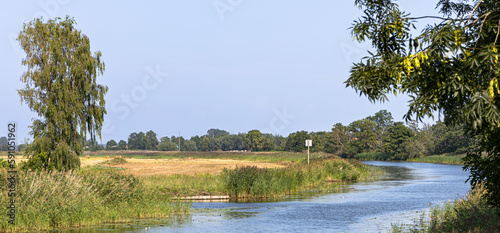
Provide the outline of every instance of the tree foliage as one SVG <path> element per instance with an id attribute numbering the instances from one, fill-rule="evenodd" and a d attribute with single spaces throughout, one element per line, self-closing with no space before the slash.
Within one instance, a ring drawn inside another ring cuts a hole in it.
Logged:
<path id="1" fill-rule="evenodd" d="M 209 151 L 210 149 L 210 138 L 209 138 L 205 136 L 201 139 L 200 144 L 200 150 L 203 151 Z"/>
<path id="2" fill-rule="evenodd" d="M 376 149 L 377 143 L 377 127 L 376 123 L 371 120 L 364 118 L 365 119 L 358 120 L 351 123 L 348 127 L 349 131 L 351 132 L 352 140 L 349 141 L 348 154 L 352 155 L 365 152 L 368 152 Z"/>
<path id="3" fill-rule="evenodd" d="M 101 60 L 101 52 L 91 54 L 89 38 L 74 27 L 76 23 L 72 18 L 67 17 L 63 20 L 59 18 L 45 22 L 38 18 L 25 24 L 17 39 L 27 56 L 21 61 L 27 68 L 20 79 L 25 85 L 23 89 L 17 90 L 22 102 L 26 103 L 31 110 L 36 112 L 40 119 L 33 122 L 30 133 L 35 138 L 24 153 L 31 159 L 36 159 L 43 169 L 73 169 L 81 166 L 78 156 L 82 154 L 84 145 L 81 144 L 88 138 L 95 142 L 101 131 L 106 110 L 104 96 L 109 88 L 96 84 L 96 77 L 104 73 L 104 64 Z"/>
<path id="4" fill-rule="evenodd" d="M 118 145 L 116 141 L 112 139 L 106 143 L 106 150 L 116 150 L 118 149 Z"/>
<path id="5" fill-rule="evenodd" d="M 154 131 L 150 130 L 145 135 L 145 146 L 146 150 L 156 150 L 159 143 L 157 137 L 156 133 Z"/>
<path id="6" fill-rule="evenodd" d="M 324 146 L 325 152 L 343 155 L 346 151 L 347 145 L 348 143 L 351 139 L 350 133 L 347 126 L 345 126 L 341 123 L 337 123 L 333 126 L 332 130 L 327 137 L 324 143 Z"/>
<path id="7" fill-rule="evenodd" d="M 285 150 L 290 151 L 300 152 L 307 149 L 307 147 L 305 147 L 305 140 L 311 140 L 310 136 L 307 131 L 298 131 L 294 133 L 293 133 L 288 136 L 286 141 L 285 144 Z M 314 146 L 315 142 L 313 142 Z"/>
<path id="8" fill-rule="evenodd" d="M 374 51 L 361 61 L 353 65 L 350 77 L 345 83 L 373 101 L 385 101 L 390 93 L 404 93 L 410 95 L 409 109 L 405 117 L 408 120 L 414 119 L 419 120 L 438 111 L 444 118 L 444 122 L 449 125 L 464 121 L 466 133 L 479 138 L 479 147 L 467 155 L 464 168 L 471 171 L 471 182 L 474 187 L 485 180 L 490 203 L 500 205 L 500 174 L 498 170 L 500 162 L 500 111 L 500 91 L 499 87 L 500 69 L 498 58 L 500 23 L 500 0 L 465 0 L 461 1 L 439 0 L 437 4 L 442 16 L 422 17 L 413 17 L 401 10 L 394 0 L 355 0 L 356 5 L 364 11 L 364 15 L 353 23 L 352 34 L 357 41 L 371 41 Z M 417 21 L 424 18 L 432 18 L 438 21 L 434 24 L 426 26 L 417 36 L 411 35 Z"/>
<path id="9" fill-rule="evenodd" d="M 244 141 L 246 146 L 249 150 L 256 151 L 267 151 L 271 150 L 272 146 L 271 143 L 268 138 L 264 137 L 262 133 L 258 130 L 252 130 L 248 132 Z"/>
<path id="10" fill-rule="evenodd" d="M 130 134 L 128 138 L 128 145 L 129 149 L 134 150 L 145 150 L 146 148 L 146 137 L 144 133 L 143 132 L 139 132 L 139 133 L 134 132 Z"/>
<path id="11" fill-rule="evenodd" d="M 405 156 L 404 145 L 405 147 L 405 142 L 410 141 L 411 136 L 412 137 L 416 135 L 411 129 L 407 127 L 401 122 L 398 122 L 390 127 L 388 127 L 387 132 L 384 138 L 384 152 L 389 153 L 393 152 L 396 158 L 405 159 L 409 156 Z"/>

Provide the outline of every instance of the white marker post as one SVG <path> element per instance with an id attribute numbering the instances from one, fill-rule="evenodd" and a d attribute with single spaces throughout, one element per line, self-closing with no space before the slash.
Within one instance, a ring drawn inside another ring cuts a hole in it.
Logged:
<path id="1" fill-rule="evenodd" d="M 309 163 L 309 147 L 312 146 L 312 140 L 306 140 L 306 143 L 305 141 L 307 148 L 308 146 L 308 165 Z"/>

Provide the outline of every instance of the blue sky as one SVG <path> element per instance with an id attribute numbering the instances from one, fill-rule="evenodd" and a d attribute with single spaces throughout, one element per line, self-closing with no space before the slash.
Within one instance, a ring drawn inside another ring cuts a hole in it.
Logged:
<path id="1" fill-rule="evenodd" d="M 408 98 L 404 96 L 391 97 L 389 103 L 373 104 L 342 83 L 348 78 L 351 64 L 367 54 L 370 45 L 353 42 L 348 27 L 362 14 L 352 1 L 333 1 L 325 0 L 303 1 L 277 0 L 271 1 L 229 0 L 107 1 L 40 0 L 36 1 L 1 1 L 0 6 L 0 65 L 2 72 L 0 89 L 1 107 L 0 122 L 6 130 L 8 121 L 18 122 L 18 141 L 27 138 L 32 119 L 37 116 L 21 103 L 16 90 L 24 87 L 19 78 L 25 69 L 20 63 L 24 55 L 15 39 L 23 24 L 37 17 L 49 18 L 71 16 L 76 20 L 78 29 L 90 38 L 92 51 L 101 51 L 106 67 L 104 75 L 98 78 L 98 82 L 109 87 L 106 106 L 105 127 L 102 133 L 103 141 L 126 139 L 131 132 L 154 130 L 160 137 L 180 134 L 186 138 L 205 134 L 208 129 L 217 128 L 236 133 L 257 129 L 263 132 L 284 135 L 300 130 L 313 131 L 329 131 L 336 122 L 346 124 L 373 114 L 382 109 L 390 111 L 398 122 L 406 112 Z M 401 8 L 415 16 L 436 15 L 434 0 L 400 1 Z"/>

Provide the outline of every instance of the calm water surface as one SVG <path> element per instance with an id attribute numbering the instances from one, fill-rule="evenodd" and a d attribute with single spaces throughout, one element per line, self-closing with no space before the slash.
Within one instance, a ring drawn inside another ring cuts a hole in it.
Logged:
<path id="1" fill-rule="evenodd" d="M 427 163 L 387 162 L 374 161 L 365 163 L 376 166 L 380 166 L 387 170 L 387 175 L 381 181 L 345 185 L 340 192 L 305 193 L 292 196 L 280 201 L 251 203 L 192 203 L 193 213 L 183 220 L 175 221 L 167 225 L 152 225 L 147 229 L 140 227 L 117 230 L 131 232 L 385 232 L 390 229 L 391 223 L 411 223 L 432 204 L 441 204 L 449 200 L 453 200 L 459 195 L 463 197 L 470 188 L 465 182 L 469 174 L 463 171 L 461 166 L 432 164 Z M 113 229 L 99 229 L 105 231 L 113 231 Z"/>

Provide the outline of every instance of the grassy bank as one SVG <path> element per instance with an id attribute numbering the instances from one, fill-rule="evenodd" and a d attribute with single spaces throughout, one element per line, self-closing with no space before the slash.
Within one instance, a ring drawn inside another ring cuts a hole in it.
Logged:
<path id="1" fill-rule="evenodd" d="M 308 165 L 303 163 L 290 166 L 285 168 L 265 169 L 254 167 L 242 167 L 231 170 L 224 170 L 221 177 L 224 181 L 224 185 L 229 195 L 234 198 L 247 198 L 270 197 L 279 196 L 292 193 L 297 191 L 315 189 L 322 189 L 329 188 L 334 183 L 372 179 L 377 171 L 355 160 L 347 160 L 336 158 L 327 158 L 329 159 L 318 160 Z"/>
<path id="2" fill-rule="evenodd" d="M 138 178 L 148 187 L 173 196 L 178 197 L 210 195 L 227 195 L 227 193 L 220 175 L 207 174 L 183 175 L 157 175 Z"/>
<path id="3" fill-rule="evenodd" d="M 415 162 L 436 163 L 445 164 L 462 165 L 463 163 L 462 158 L 466 157 L 464 154 L 460 155 L 452 155 L 444 154 L 442 155 L 437 155 L 425 156 L 417 158 L 407 159 L 406 161 L 411 162 Z M 363 161 L 402 161 L 400 160 L 395 160 L 392 153 L 377 153 L 361 153 L 354 156 L 354 158 Z"/>
<path id="4" fill-rule="evenodd" d="M 127 175 L 120 171 L 109 169 L 98 169 L 92 168 L 79 171 L 63 172 L 18 172 L 16 196 L 16 226 L 9 225 L 7 214 L 0 215 L 0 231 L 15 230 L 22 230 L 26 231 L 85 226 L 113 222 L 126 222 L 136 218 L 165 218 L 172 215 L 188 212 L 189 205 L 171 201 L 168 196 L 160 195 L 156 190 L 147 188 L 135 177 Z M 0 194 L 0 206 L 8 206 L 9 200 L 7 189 L 1 189 Z M 6 170 L 2 170 L 0 176 L 0 185 L 6 188 L 8 183 Z"/>
<path id="5" fill-rule="evenodd" d="M 491 206 L 487 204 L 483 196 L 484 190 L 480 188 L 467 194 L 465 198 L 459 198 L 452 202 L 448 203 L 443 206 L 436 206 L 432 207 L 429 216 L 422 218 L 413 225 L 408 226 L 396 225 L 392 226 L 392 232 L 476 232 L 500 232 L 500 209 Z"/>
<path id="6" fill-rule="evenodd" d="M 446 164 L 463 165 L 463 161 L 461 160 L 466 156 L 464 155 L 434 155 L 430 156 L 426 156 L 418 158 L 410 159 L 406 160 L 408 161 L 415 162 L 437 163 Z"/>
<path id="7" fill-rule="evenodd" d="M 158 175 L 138 177 L 146 186 L 179 197 L 187 196 L 210 195 L 230 195 L 231 198 L 247 198 L 276 197 L 302 190 L 323 190 L 331 188 L 336 184 L 354 181 L 375 179 L 382 171 L 376 169 L 368 166 L 356 160 L 347 160 L 329 155 L 332 157 L 315 158 L 308 166 L 306 161 L 292 163 L 282 168 L 260 168 L 256 166 L 239 166 L 234 169 L 224 169 L 221 173 L 217 174 L 171 175 Z"/>

